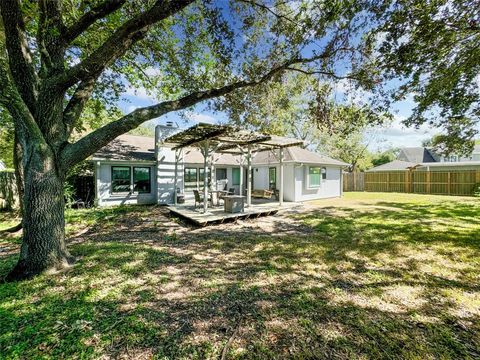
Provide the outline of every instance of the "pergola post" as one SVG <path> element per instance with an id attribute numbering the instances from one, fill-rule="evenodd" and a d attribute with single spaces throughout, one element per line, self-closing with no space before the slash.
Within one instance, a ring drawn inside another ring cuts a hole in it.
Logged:
<path id="1" fill-rule="evenodd" d="M 174 204 L 176 207 L 177 203 L 177 193 L 178 175 L 178 163 L 180 155 L 180 150 L 176 149 L 175 152 L 175 159 L 174 178 L 174 195 L 173 193 L 174 200 Z"/>
<path id="2" fill-rule="evenodd" d="M 282 206 L 283 206 L 283 202 L 284 184 L 284 176 L 283 157 L 283 149 L 284 148 L 280 147 L 279 151 L 279 155 L 280 173 L 280 180 L 279 199 L 279 205 Z"/>
<path id="3" fill-rule="evenodd" d="M 252 181 L 252 176 L 251 157 L 251 146 L 249 143 L 247 146 L 247 195 L 247 207 L 250 207 L 251 203 Z"/>
<path id="4" fill-rule="evenodd" d="M 241 155 L 241 158 L 239 172 L 240 176 L 239 187 L 239 195 L 242 196 L 243 196 L 244 190 L 244 181 L 243 177 L 244 177 L 243 161 L 242 156 L 244 155 Z"/>
<path id="5" fill-rule="evenodd" d="M 208 166 L 209 148 L 209 144 L 208 140 L 203 143 L 203 151 L 202 151 L 204 158 L 204 182 L 203 189 L 204 197 L 203 201 L 204 201 L 203 207 L 204 213 L 206 213 L 208 209 L 208 189 L 207 178 L 208 180 L 207 174 Z"/>

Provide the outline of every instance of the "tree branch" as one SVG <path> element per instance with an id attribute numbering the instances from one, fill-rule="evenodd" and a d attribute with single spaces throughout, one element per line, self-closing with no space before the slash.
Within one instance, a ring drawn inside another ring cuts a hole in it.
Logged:
<path id="1" fill-rule="evenodd" d="M 328 56 L 327 52 L 311 58 L 295 58 L 288 61 L 283 64 L 273 68 L 267 73 L 259 79 L 248 81 L 242 80 L 225 86 L 204 91 L 200 91 L 192 93 L 176 100 L 167 101 L 154 105 L 137 109 L 121 118 L 102 127 L 94 131 L 72 144 L 68 144 L 64 149 L 61 155 L 62 159 L 61 163 L 68 168 L 91 155 L 117 137 L 137 127 L 143 123 L 151 119 L 156 118 L 170 112 L 184 109 L 203 101 L 225 95 L 239 89 L 254 86 L 272 79 L 276 75 L 288 69 L 291 65 L 308 63 Z"/>
<path id="2" fill-rule="evenodd" d="M 98 76 L 110 63 L 120 57 L 136 42 L 142 39 L 152 25 L 176 13 L 194 1 L 195 0 L 157 0 L 153 6 L 148 10 L 127 21 L 121 26 L 96 50 L 87 58 L 77 65 L 73 67 L 58 79 L 58 83 L 62 88 L 67 88 L 78 82 L 89 78 Z"/>
<path id="3" fill-rule="evenodd" d="M 37 85 L 38 81 L 32 61 L 32 56 L 25 35 L 25 28 L 20 6 L 19 0 L 2 0 L 0 3 L 0 10 L 5 31 L 6 43 L 6 49 L 8 53 L 8 57 L 9 67 L 15 84 L 21 97 L 31 112 L 34 112 L 37 93 Z"/>
<path id="4" fill-rule="evenodd" d="M 98 5 L 82 16 L 80 18 L 78 21 L 67 29 L 64 34 L 64 40 L 66 44 L 67 44 L 74 40 L 79 36 L 92 25 L 96 21 L 103 18 L 119 9 L 125 4 L 126 0 L 107 0 Z"/>
<path id="5" fill-rule="evenodd" d="M 66 128 L 67 135 L 70 135 L 74 127 L 76 122 L 80 116 L 87 102 L 90 98 L 95 86 L 96 78 L 97 77 L 81 82 L 78 86 L 75 91 L 68 103 L 63 112 L 63 121 Z"/>

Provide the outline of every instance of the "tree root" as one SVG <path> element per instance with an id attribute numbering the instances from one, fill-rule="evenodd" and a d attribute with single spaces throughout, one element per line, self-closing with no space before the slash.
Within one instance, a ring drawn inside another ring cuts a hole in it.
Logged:
<path id="1" fill-rule="evenodd" d="M 0 231 L 0 236 L 1 234 L 10 233 L 14 233 L 22 229 L 23 225 L 22 226 L 22 222 L 21 222 L 14 226 Z"/>

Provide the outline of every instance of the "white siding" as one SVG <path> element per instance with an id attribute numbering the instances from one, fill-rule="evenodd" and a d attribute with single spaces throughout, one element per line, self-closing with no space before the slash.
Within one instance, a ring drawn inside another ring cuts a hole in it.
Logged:
<path id="1" fill-rule="evenodd" d="M 325 180 L 321 180 L 321 185 L 317 188 L 308 189 L 308 170 L 309 166 L 323 166 L 313 164 L 309 165 L 296 166 L 295 171 L 295 201 L 298 202 L 317 199 L 335 197 L 341 196 L 341 168 L 333 166 L 325 166 L 327 170 L 327 177 Z"/>
<path id="2" fill-rule="evenodd" d="M 96 198 L 98 206 L 106 206 L 128 204 L 151 204 L 156 202 L 156 175 L 154 163 L 136 162 L 129 162 L 125 161 L 119 162 L 107 162 L 97 161 L 95 164 L 96 184 L 97 194 Z M 122 193 L 112 193 L 111 184 L 111 166 L 147 166 L 151 168 L 151 192 L 148 194 Z"/>
<path id="3" fill-rule="evenodd" d="M 158 186 L 157 199 L 159 204 L 169 204 L 173 203 L 175 167 L 175 152 L 167 148 L 159 147 L 157 150 L 158 154 L 157 171 Z M 183 190 L 183 174 L 184 174 L 182 157 L 180 158 L 177 170 L 177 187 Z"/>

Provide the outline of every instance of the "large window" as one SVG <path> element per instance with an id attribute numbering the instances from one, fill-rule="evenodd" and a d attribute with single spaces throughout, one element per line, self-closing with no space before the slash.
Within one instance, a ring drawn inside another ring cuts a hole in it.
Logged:
<path id="1" fill-rule="evenodd" d="M 312 188 L 320 187 L 321 183 L 321 168 L 319 167 L 309 167 L 308 180 L 308 185 L 311 189 Z"/>
<path id="2" fill-rule="evenodd" d="M 223 168 L 220 168 L 215 170 L 216 176 L 216 180 L 223 180 L 227 179 L 227 169 Z"/>
<path id="3" fill-rule="evenodd" d="M 240 185 L 240 168 L 232 168 L 232 185 Z"/>
<path id="4" fill-rule="evenodd" d="M 197 168 L 185 168 L 184 172 L 184 176 L 185 188 L 197 188 Z"/>
<path id="5" fill-rule="evenodd" d="M 275 190 L 276 188 L 276 167 L 270 167 L 269 170 L 269 189 L 271 190 Z"/>
<path id="6" fill-rule="evenodd" d="M 150 193 L 151 191 L 151 168 L 149 167 L 134 167 L 133 170 L 133 176 L 134 192 L 141 193 Z"/>
<path id="7" fill-rule="evenodd" d="M 123 166 L 112 166 L 111 171 L 112 171 L 111 175 L 112 183 L 112 192 L 117 193 L 130 192 L 131 176 L 131 168 Z"/>

